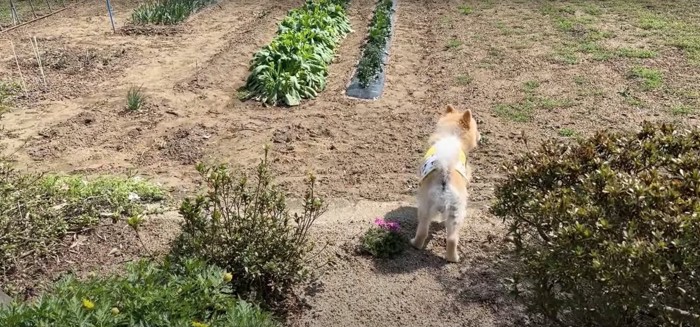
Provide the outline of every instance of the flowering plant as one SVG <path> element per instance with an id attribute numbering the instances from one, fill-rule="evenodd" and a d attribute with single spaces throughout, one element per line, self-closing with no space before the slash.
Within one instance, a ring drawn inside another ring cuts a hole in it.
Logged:
<path id="1" fill-rule="evenodd" d="M 388 221 L 382 218 L 376 218 L 374 222 L 374 226 L 369 229 L 361 239 L 361 243 L 360 248 L 361 252 L 369 254 L 375 257 L 386 258 L 393 257 L 403 252 L 406 246 L 406 239 L 400 232 L 400 225 L 398 222 Z"/>

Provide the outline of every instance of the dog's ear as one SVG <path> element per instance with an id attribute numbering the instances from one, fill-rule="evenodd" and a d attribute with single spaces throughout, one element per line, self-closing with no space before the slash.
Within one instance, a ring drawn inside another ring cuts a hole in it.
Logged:
<path id="1" fill-rule="evenodd" d="M 451 105 L 447 105 L 445 112 L 447 114 L 456 112 L 456 109 Z"/>
<path id="2" fill-rule="evenodd" d="M 460 124 L 466 129 L 468 130 L 471 128 L 471 124 L 472 116 L 471 110 L 468 110 L 464 112 L 460 120 Z"/>

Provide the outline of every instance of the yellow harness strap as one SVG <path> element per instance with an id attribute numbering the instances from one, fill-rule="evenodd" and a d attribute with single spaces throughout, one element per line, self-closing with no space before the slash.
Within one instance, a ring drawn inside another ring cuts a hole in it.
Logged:
<path id="1" fill-rule="evenodd" d="M 437 161 L 436 150 L 434 146 L 431 146 L 428 150 L 424 156 L 424 160 L 420 170 L 420 182 L 424 179 L 431 173 L 437 169 Z M 466 164 L 467 166 L 467 156 L 464 151 L 460 151 L 459 155 L 459 159 L 460 165 L 454 168 L 466 179 L 467 175 Z"/>

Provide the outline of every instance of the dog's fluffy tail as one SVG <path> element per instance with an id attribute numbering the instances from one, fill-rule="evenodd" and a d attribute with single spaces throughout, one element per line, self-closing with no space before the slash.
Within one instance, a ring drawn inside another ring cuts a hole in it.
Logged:
<path id="1" fill-rule="evenodd" d="M 459 163 L 459 158 L 462 146 L 461 141 L 457 136 L 448 136 L 440 139 L 435 143 L 435 147 L 438 165 L 442 175 L 442 182 L 447 183 L 449 179 L 450 173 Z"/>
<path id="2" fill-rule="evenodd" d="M 456 213 L 458 202 L 456 190 L 453 190 L 450 181 L 451 172 L 460 164 L 459 158 L 462 147 L 461 140 L 456 136 L 450 136 L 439 139 L 434 145 L 436 152 L 438 168 L 441 175 L 442 191 L 440 197 L 443 200 L 440 206 L 442 214 L 441 217 L 436 217 L 438 221 L 443 221 L 451 219 Z"/>

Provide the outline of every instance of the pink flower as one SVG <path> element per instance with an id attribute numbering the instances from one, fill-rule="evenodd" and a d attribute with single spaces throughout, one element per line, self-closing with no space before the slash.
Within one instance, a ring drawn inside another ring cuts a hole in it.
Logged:
<path id="1" fill-rule="evenodd" d="M 377 217 L 374 222 L 375 224 L 376 225 L 382 229 L 390 231 L 395 232 L 399 231 L 400 227 L 399 223 L 395 222 L 391 222 L 385 221 L 383 218 Z"/>

